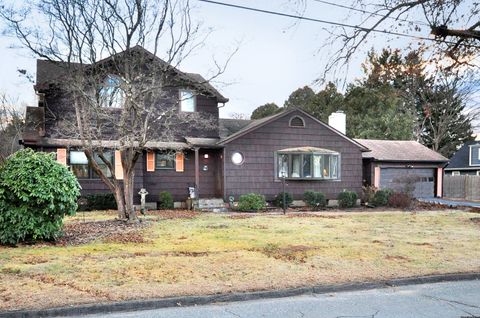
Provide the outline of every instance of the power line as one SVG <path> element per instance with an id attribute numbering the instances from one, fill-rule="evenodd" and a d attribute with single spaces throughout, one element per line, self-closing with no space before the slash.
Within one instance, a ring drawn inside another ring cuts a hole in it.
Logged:
<path id="1" fill-rule="evenodd" d="M 344 23 L 339 22 L 335 22 L 326 20 L 301 16 L 279 12 L 255 8 L 233 4 L 226 3 L 210 0 L 199 0 L 197 1 L 213 4 L 250 11 L 285 17 L 314 22 L 333 25 L 362 31 L 366 32 L 370 32 L 379 33 L 403 37 L 411 38 L 419 40 L 425 40 L 429 41 L 446 43 L 455 45 L 457 43 L 449 41 L 439 41 L 435 39 L 430 38 L 421 36 L 416 36 L 392 31 L 372 29 L 364 27 L 357 25 L 352 25 Z M 468 44 L 459 44 L 467 47 L 480 48 L 479 46 L 472 45 Z"/>
<path id="2" fill-rule="evenodd" d="M 382 14 L 353 7 L 335 3 L 329 1 L 321 0 L 313 0 L 313 1 L 321 3 L 346 9 L 358 12 L 365 13 L 377 16 L 382 17 L 396 21 L 400 21 L 410 23 L 419 24 L 421 25 L 430 27 L 430 25 L 421 21 L 413 21 L 401 18 L 397 18 L 389 16 L 386 16 Z"/>

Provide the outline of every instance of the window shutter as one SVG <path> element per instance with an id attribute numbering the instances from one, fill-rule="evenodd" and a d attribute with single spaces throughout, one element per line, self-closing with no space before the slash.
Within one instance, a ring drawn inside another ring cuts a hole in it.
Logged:
<path id="1" fill-rule="evenodd" d="M 123 180 L 123 169 L 121 157 L 121 152 L 117 150 L 115 152 L 115 157 L 114 161 L 115 165 L 115 178 L 118 180 Z"/>
<path id="2" fill-rule="evenodd" d="M 62 164 L 65 165 L 67 165 L 67 149 L 65 148 L 58 148 L 57 151 L 57 161 Z"/>
<path id="3" fill-rule="evenodd" d="M 155 153 L 152 151 L 148 151 L 147 154 L 147 172 L 151 172 L 155 171 Z"/>
<path id="4" fill-rule="evenodd" d="M 176 153 L 176 172 L 184 172 L 184 156 L 183 152 L 180 152 Z"/>

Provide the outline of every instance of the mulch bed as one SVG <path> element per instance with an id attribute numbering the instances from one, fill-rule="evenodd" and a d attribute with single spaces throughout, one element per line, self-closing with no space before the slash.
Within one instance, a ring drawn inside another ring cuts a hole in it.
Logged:
<path id="1" fill-rule="evenodd" d="M 187 210 L 150 210 L 145 214 L 148 215 L 158 216 L 159 219 L 192 219 L 200 215 L 200 213 L 195 211 Z"/>
<path id="2" fill-rule="evenodd" d="M 102 239 L 108 242 L 119 243 L 145 243 L 146 241 L 141 234 L 141 230 L 151 225 L 149 222 L 129 223 L 118 220 L 106 220 L 108 221 L 85 222 L 77 222 L 64 224 L 64 235 L 52 244 L 57 245 L 79 245 Z"/>

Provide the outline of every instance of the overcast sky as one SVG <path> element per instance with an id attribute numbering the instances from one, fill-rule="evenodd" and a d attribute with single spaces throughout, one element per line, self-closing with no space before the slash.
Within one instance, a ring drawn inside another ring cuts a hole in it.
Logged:
<path id="1" fill-rule="evenodd" d="M 232 51 L 238 48 L 238 52 L 232 58 L 225 72 L 214 85 L 230 100 L 221 110 L 221 117 L 228 117 L 233 113 L 242 113 L 249 116 L 255 108 L 269 102 L 274 102 L 281 107 L 291 92 L 300 87 L 311 84 L 323 74 L 323 69 L 330 56 L 326 50 L 318 51 L 328 38 L 328 33 L 321 29 L 327 26 L 317 23 L 247 11 L 192 0 L 194 20 L 201 21 L 204 29 L 212 28 L 212 32 L 203 47 L 181 64 L 180 69 L 187 72 L 193 72 L 208 76 L 213 68 L 213 57 L 220 62 L 225 61 Z M 3 37 L 0 41 L 0 53 L 2 60 L 0 83 L 0 91 L 4 91 L 23 102 L 32 105 L 35 101 L 32 84 L 18 74 L 17 69 L 26 69 L 35 74 L 35 60 L 27 52 L 9 48 L 13 40 Z M 365 58 L 365 50 L 372 46 L 378 49 L 388 45 L 395 48 L 406 48 L 410 41 L 406 39 L 389 36 L 377 36 L 368 43 L 349 65 L 348 72 L 341 74 L 328 74 L 327 80 L 350 82 L 362 75 L 360 67 Z M 349 11 L 313 1 L 307 1 L 307 6 L 303 12 L 304 16 L 332 21 L 342 21 L 354 24 L 357 18 L 353 16 L 346 16 Z M 256 1 L 252 0 L 225 0 L 224 2 L 293 14 L 302 9 L 285 0 Z M 322 86 L 313 86 L 317 91 Z"/>

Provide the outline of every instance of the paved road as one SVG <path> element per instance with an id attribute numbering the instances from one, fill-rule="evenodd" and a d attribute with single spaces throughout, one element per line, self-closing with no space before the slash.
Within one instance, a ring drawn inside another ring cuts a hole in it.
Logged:
<path id="1" fill-rule="evenodd" d="M 456 207 L 457 206 L 480 207 L 480 202 L 466 201 L 453 200 L 436 198 L 421 198 L 418 200 L 425 202 L 427 202 L 439 204 Z"/>
<path id="2" fill-rule="evenodd" d="M 133 318 L 148 318 L 153 317 L 170 318 L 188 318 L 213 317 L 226 318 L 245 317 L 249 318 L 260 317 L 274 317 L 291 318 L 308 317 L 363 318 L 424 317 L 441 318 L 480 317 L 480 281 L 465 281 L 459 282 L 439 283 L 388 288 L 363 291 L 348 292 L 320 295 L 313 295 L 222 304 L 180 308 L 170 308 L 136 312 L 86 316 L 91 318 L 95 317 L 118 318 L 122 317 Z"/>

